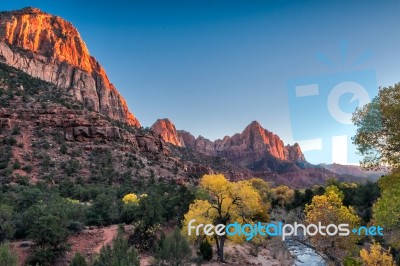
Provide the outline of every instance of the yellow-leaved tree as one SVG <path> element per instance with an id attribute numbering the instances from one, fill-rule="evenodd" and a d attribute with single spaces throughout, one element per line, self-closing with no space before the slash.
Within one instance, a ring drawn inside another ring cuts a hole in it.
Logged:
<path id="1" fill-rule="evenodd" d="M 133 193 L 128 193 L 130 194 L 127 194 L 123 197 L 122 202 L 123 200 L 124 204 L 137 204 L 139 201 L 139 199 L 137 195 Z"/>
<path id="2" fill-rule="evenodd" d="M 349 224 L 349 230 L 351 230 L 359 225 L 360 219 L 355 213 L 352 207 L 347 207 L 343 205 L 343 193 L 335 186 L 329 186 L 324 194 L 319 196 L 314 196 L 311 203 L 305 207 L 306 219 L 307 223 L 316 225 L 320 222 L 323 227 L 331 224 L 339 225 L 340 224 Z M 323 252 L 332 259 L 339 259 L 344 256 L 346 251 L 351 251 L 359 237 L 356 235 L 351 233 L 346 236 L 341 236 L 338 234 L 332 236 L 317 234 L 311 237 L 311 241 L 315 247 L 317 249 Z"/>
<path id="3" fill-rule="evenodd" d="M 294 197 L 294 190 L 289 188 L 290 187 L 284 186 L 283 185 L 272 189 L 271 191 L 272 193 L 272 197 L 273 203 L 280 206 L 280 207 L 284 207 L 288 205 L 293 201 Z"/>
<path id="4" fill-rule="evenodd" d="M 220 224 L 227 225 L 231 223 L 251 223 L 256 219 L 263 217 L 264 212 L 263 208 L 269 208 L 269 205 L 263 203 L 259 190 L 253 187 L 250 181 L 229 182 L 224 176 L 220 175 L 204 175 L 200 182 L 200 188 L 206 192 L 208 196 L 207 199 L 197 199 L 190 205 L 187 213 L 185 214 L 183 224 L 183 232 L 188 235 L 188 223 L 195 218 L 195 222 L 191 225 L 196 226 L 200 224 L 211 224 L 216 225 Z M 218 260 L 224 262 L 224 245 L 228 235 L 219 236 L 215 233 L 212 237 L 216 245 Z M 188 238 L 193 241 L 200 237 L 204 237 L 204 235 L 198 236 L 192 233 Z M 240 241 L 242 238 L 233 237 L 235 241 Z"/>
<path id="5" fill-rule="evenodd" d="M 395 266 L 395 264 L 392 256 L 389 252 L 384 250 L 379 243 L 373 243 L 369 250 L 363 248 L 360 252 L 360 256 L 366 266 L 375 266 L 379 265 L 386 266 Z"/>

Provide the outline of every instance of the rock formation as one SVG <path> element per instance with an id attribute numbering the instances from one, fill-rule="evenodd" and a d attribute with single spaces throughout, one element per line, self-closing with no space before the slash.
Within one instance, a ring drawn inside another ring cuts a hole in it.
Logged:
<path id="1" fill-rule="evenodd" d="M 162 137 L 163 140 L 174 145 L 179 146 L 185 146 L 184 141 L 180 135 L 178 135 L 174 124 L 168 119 L 159 119 L 152 125 L 151 129 Z"/>
<path id="2" fill-rule="evenodd" d="M 77 100 L 83 103 L 87 109 L 99 112 L 115 120 L 127 123 L 136 127 L 140 127 L 140 123 L 128 109 L 126 102 L 109 80 L 104 70 L 94 57 L 90 56 L 88 49 L 74 26 L 70 23 L 59 17 L 47 14 L 35 8 L 25 8 L 20 11 L 0 12 L 0 61 L 23 71 L 33 76 L 52 83 L 65 90 Z"/>
<path id="3" fill-rule="evenodd" d="M 230 137 L 228 135 L 221 140 L 212 141 L 200 136 L 196 138 L 188 132 L 180 130 L 177 131 L 171 121 L 167 119 L 163 119 L 156 122 L 152 127 L 165 141 L 177 146 L 184 146 L 209 156 L 215 156 L 224 157 L 244 167 L 248 167 L 267 158 L 272 158 L 281 161 L 286 161 L 294 163 L 302 163 L 306 161 L 300 147 L 297 143 L 293 145 L 284 145 L 283 141 L 275 134 L 265 129 L 256 121 L 254 121 L 246 127 L 242 133 L 236 134 Z"/>

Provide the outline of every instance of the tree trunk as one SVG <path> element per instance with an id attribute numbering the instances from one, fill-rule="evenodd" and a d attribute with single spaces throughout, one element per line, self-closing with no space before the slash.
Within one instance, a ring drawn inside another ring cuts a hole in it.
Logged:
<path id="1" fill-rule="evenodd" d="M 224 246 L 226 238 L 226 236 L 218 236 L 220 237 L 216 237 L 217 251 L 218 261 L 220 262 L 224 262 Z"/>

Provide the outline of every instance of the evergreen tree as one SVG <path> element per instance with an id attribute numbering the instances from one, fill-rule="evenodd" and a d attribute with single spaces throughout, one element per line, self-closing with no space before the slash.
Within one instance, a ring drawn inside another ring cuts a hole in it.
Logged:
<path id="1" fill-rule="evenodd" d="M 191 250 L 188 241 L 185 237 L 181 235 L 179 228 L 175 228 L 172 234 L 168 235 L 163 239 L 161 239 L 160 243 L 155 255 L 155 260 L 154 264 L 160 266 L 176 266 L 189 265 L 191 257 Z"/>
<path id="2" fill-rule="evenodd" d="M 86 266 L 88 265 L 85 259 L 82 254 L 78 252 L 78 253 L 75 254 L 70 264 L 70 266 Z"/>
<path id="3" fill-rule="evenodd" d="M 133 248 L 129 247 L 128 241 L 124 238 L 123 233 L 123 226 L 120 226 L 117 235 L 113 240 L 112 247 L 109 245 L 103 246 L 97 259 L 94 263 L 94 266 L 139 266 L 140 262 L 136 250 Z"/>

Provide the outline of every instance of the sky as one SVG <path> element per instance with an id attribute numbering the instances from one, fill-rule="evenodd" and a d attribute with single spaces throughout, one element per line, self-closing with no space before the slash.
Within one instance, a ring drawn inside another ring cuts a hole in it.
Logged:
<path id="1" fill-rule="evenodd" d="M 307 160 L 313 163 L 357 163 L 359 158 L 349 138 L 356 132 L 354 127 L 345 123 L 337 116 L 349 114 L 366 99 L 363 91 L 367 91 L 369 99 L 376 95 L 378 86 L 388 86 L 400 81 L 400 34 L 398 30 L 400 1 L 234 1 L 209 0 L 195 1 L 51 1 L 1 0 L 0 10 L 11 10 L 29 6 L 37 7 L 46 12 L 60 16 L 69 21 L 78 29 L 90 52 L 104 67 L 110 79 L 127 101 L 130 109 L 145 127 L 150 126 L 159 118 L 169 118 L 178 128 L 213 140 L 240 132 L 253 120 L 257 120 L 262 126 L 278 135 L 286 143 L 300 142 Z M 314 96 L 302 97 L 297 89 L 314 90 Z"/>

